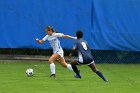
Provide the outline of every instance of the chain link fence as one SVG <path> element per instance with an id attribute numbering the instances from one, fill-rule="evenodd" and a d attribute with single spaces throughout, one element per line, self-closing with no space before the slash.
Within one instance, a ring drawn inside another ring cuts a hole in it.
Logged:
<path id="1" fill-rule="evenodd" d="M 111 50 L 107 51 L 103 50 L 105 51 L 97 50 L 95 51 L 93 51 L 93 56 L 96 63 L 107 63 L 122 64 L 133 64 L 140 63 L 140 52 L 132 51 L 125 51 Z"/>
<path id="2" fill-rule="evenodd" d="M 140 63 L 140 52 L 136 51 L 127 51 L 111 50 L 92 50 L 92 52 L 95 63 L 101 63 L 116 64 L 136 64 Z M 0 55 L 9 56 L 6 58 L 10 58 L 9 55 L 24 55 L 28 56 L 29 54 L 31 57 L 35 56 L 35 58 L 38 54 L 39 57 L 44 56 L 51 56 L 53 52 L 52 53 L 52 49 L 0 49 Z M 70 58 L 72 59 L 76 57 L 77 56 L 72 57 L 68 57 L 69 53 L 70 55 L 71 50 L 67 49 L 64 49 L 65 57 L 66 59 L 70 59 Z M 23 57 L 25 56 L 21 56 Z"/>

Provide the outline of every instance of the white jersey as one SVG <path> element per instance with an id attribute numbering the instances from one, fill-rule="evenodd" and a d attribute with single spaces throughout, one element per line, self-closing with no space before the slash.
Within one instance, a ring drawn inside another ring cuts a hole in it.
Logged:
<path id="1" fill-rule="evenodd" d="M 48 35 L 45 36 L 42 40 L 46 41 L 47 40 L 48 40 L 50 44 L 53 49 L 53 53 L 57 53 L 58 52 L 63 51 L 63 50 L 60 45 L 60 41 L 59 41 L 58 37 L 61 37 L 65 34 L 59 33 L 53 33 L 52 36 Z"/>

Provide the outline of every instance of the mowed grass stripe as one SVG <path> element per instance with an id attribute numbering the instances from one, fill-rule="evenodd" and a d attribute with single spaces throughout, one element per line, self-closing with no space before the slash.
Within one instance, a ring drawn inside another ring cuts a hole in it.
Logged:
<path id="1" fill-rule="evenodd" d="M 74 73 L 60 66 L 60 64 L 56 63 L 56 72 L 57 77 L 54 79 L 49 77 L 50 73 L 49 64 L 46 62 L 40 61 L 42 62 L 24 61 L 16 61 L 18 60 L 13 61 L 9 61 L 1 60 L 0 63 L 0 93 L 50 93 L 87 93 L 85 92 L 94 93 L 139 93 L 140 89 L 140 73 L 139 75 L 140 68 L 140 64 L 97 64 L 98 69 L 103 72 L 104 75 L 109 79 L 108 83 L 103 82 L 97 75 L 90 70 L 88 66 L 84 65 L 83 66 L 79 66 L 77 67 L 81 70 L 82 78 L 83 79 L 76 79 L 73 77 Z M 33 68 L 35 73 L 33 77 L 27 77 L 25 73 L 25 72 L 27 68 Z"/>

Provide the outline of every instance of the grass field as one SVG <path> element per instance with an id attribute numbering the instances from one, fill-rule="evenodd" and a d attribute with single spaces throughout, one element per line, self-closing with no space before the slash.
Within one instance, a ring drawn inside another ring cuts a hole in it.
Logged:
<path id="1" fill-rule="evenodd" d="M 39 62 L 19 61 L 5 61 L 1 60 L 0 63 L 0 93 L 140 93 L 140 64 L 97 64 L 98 69 L 100 69 L 108 79 L 110 81 L 107 83 L 103 82 L 96 74 L 92 73 L 90 69 L 86 66 L 79 66 L 80 71 L 81 69 L 82 79 L 77 79 L 73 78 L 74 73 L 65 69 L 58 64 L 56 64 L 57 77 L 55 79 L 51 78 L 49 78 L 50 73 L 49 66 L 47 62 Z M 27 68 L 33 68 L 35 73 L 33 77 L 27 77 L 25 73 L 25 72 Z"/>

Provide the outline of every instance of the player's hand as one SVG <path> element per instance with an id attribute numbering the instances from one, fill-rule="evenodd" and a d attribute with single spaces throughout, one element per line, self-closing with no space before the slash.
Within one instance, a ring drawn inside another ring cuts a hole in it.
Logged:
<path id="1" fill-rule="evenodd" d="M 36 42 L 40 43 L 38 44 L 43 44 L 44 42 L 44 40 L 39 40 L 38 38 L 34 39 L 36 40 Z"/>
<path id="2" fill-rule="evenodd" d="M 39 39 L 37 38 L 34 40 L 39 41 Z"/>

